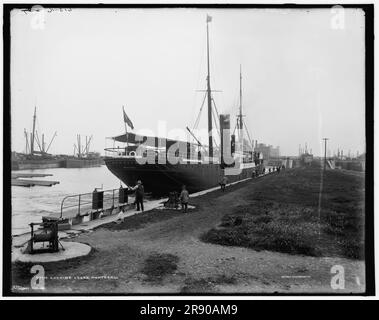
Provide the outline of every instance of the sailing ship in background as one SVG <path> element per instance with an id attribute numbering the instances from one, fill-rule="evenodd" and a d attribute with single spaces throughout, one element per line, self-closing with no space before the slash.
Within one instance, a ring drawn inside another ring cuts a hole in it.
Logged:
<path id="1" fill-rule="evenodd" d="M 18 170 L 42 169 L 55 168 L 79 168 L 99 166 L 103 164 L 103 160 L 100 156 L 100 153 L 89 152 L 89 148 L 92 137 L 92 135 L 89 140 L 86 139 L 86 145 L 83 147 L 80 142 L 80 136 L 77 136 L 78 140 L 78 153 L 74 152 L 74 156 L 64 155 L 52 155 L 49 151 L 56 136 L 58 135 L 56 131 L 48 144 L 45 140 L 45 134 L 42 133 L 41 138 L 36 129 L 37 113 L 37 109 L 35 106 L 34 110 L 32 130 L 29 134 L 24 128 L 25 144 L 25 153 L 12 152 L 11 170 Z"/>
<path id="2" fill-rule="evenodd" d="M 90 146 L 93 136 L 85 136 L 85 144 L 83 145 L 81 141 L 82 137 L 78 133 L 77 138 L 77 144 L 74 144 L 74 151 L 72 157 L 68 157 L 65 161 L 64 168 L 81 168 L 96 167 L 101 166 L 104 162 L 102 158 L 100 157 L 100 153 L 94 152 L 90 152 Z"/>
<path id="3" fill-rule="evenodd" d="M 230 115 L 219 115 L 212 95 L 210 71 L 209 40 L 209 24 L 212 18 L 207 16 L 206 24 L 207 40 L 207 86 L 203 102 L 200 110 L 199 117 L 205 101 L 207 99 L 208 127 L 208 146 L 203 145 L 191 130 L 186 128 L 196 142 L 180 141 L 158 137 L 150 137 L 128 132 L 126 124 L 133 128 L 130 120 L 123 109 L 126 133 L 112 138 L 113 142 L 123 143 L 123 147 L 106 148 L 105 164 L 112 173 L 128 186 L 134 186 L 138 180 L 142 180 L 146 191 L 158 195 L 166 195 L 170 192 L 180 190 L 182 185 L 186 185 L 187 189 L 191 193 L 217 186 L 223 177 L 227 177 L 229 182 L 236 182 L 253 176 L 262 172 L 263 166 L 262 156 L 254 151 L 252 142 L 243 119 L 242 108 L 242 73 L 240 69 L 240 100 L 239 111 L 234 132 L 230 136 Z M 219 118 L 220 147 L 214 147 L 213 124 L 218 125 L 214 118 Z M 245 130 L 250 142 L 244 138 Z M 175 158 L 177 163 L 168 160 Z M 172 149 L 173 145 L 175 150 L 173 155 Z"/>
<path id="4" fill-rule="evenodd" d="M 55 132 L 47 146 L 46 147 L 45 136 L 42 132 L 41 139 L 36 129 L 37 113 L 37 108 L 35 107 L 34 109 L 32 131 L 28 132 L 24 128 L 25 144 L 25 153 L 12 152 L 12 159 L 11 166 L 12 170 L 38 169 L 55 168 L 61 167 L 63 159 L 57 156 L 52 155 L 49 151 L 56 136 L 57 136 L 57 132 Z"/>

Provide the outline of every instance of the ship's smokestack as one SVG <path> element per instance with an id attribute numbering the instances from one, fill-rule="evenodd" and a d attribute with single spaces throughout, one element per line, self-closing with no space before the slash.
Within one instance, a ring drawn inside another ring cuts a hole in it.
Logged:
<path id="1" fill-rule="evenodd" d="M 221 164 L 224 165 L 230 165 L 233 163 L 233 159 L 231 155 L 231 150 L 230 129 L 230 115 L 228 114 L 221 114 L 220 117 L 220 123 L 221 145 Z"/>

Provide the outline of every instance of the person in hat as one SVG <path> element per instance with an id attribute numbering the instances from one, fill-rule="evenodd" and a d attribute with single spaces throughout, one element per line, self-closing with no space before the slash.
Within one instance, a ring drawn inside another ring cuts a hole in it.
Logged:
<path id="1" fill-rule="evenodd" d="M 143 203 L 144 193 L 144 188 L 140 179 L 139 181 L 138 179 L 137 184 L 134 188 L 135 192 L 135 202 L 137 206 L 137 211 L 140 211 L 140 206 L 143 213 L 144 209 Z"/>

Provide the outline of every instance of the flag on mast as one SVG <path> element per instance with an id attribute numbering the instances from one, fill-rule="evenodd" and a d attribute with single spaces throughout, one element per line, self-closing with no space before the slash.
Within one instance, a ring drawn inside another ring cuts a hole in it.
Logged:
<path id="1" fill-rule="evenodd" d="M 126 114 L 123 106 L 123 113 L 124 121 L 131 129 L 135 129 L 134 128 L 133 124 L 129 118 Z"/>
<path id="2" fill-rule="evenodd" d="M 212 17 L 208 15 L 207 16 L 206 23 L 207 21 L 207 23 L 212 21 Z"/>

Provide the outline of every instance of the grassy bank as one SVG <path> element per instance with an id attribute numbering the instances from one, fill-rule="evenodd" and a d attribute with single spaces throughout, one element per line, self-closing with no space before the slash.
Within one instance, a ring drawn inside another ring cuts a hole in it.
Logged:
<path id="1" fill-rule="evenodd" d="M 230 212 L 223 217 L 221 223 L 201 236 L 203 241 L 222 245 L 247 247 L 259 250 L 267 250 L 295 254 L 301 254 L 313 256 L 338 256 L 356 259 L 364 259 L 364 176 L 351 174 L 335 170 L 326 170 L 321 186 L 321 173 L 319 168 L 298 168 L 271 175 L 253 188 L 244 190 L 240 195 L 245 203 L 231 207 Z"/>

